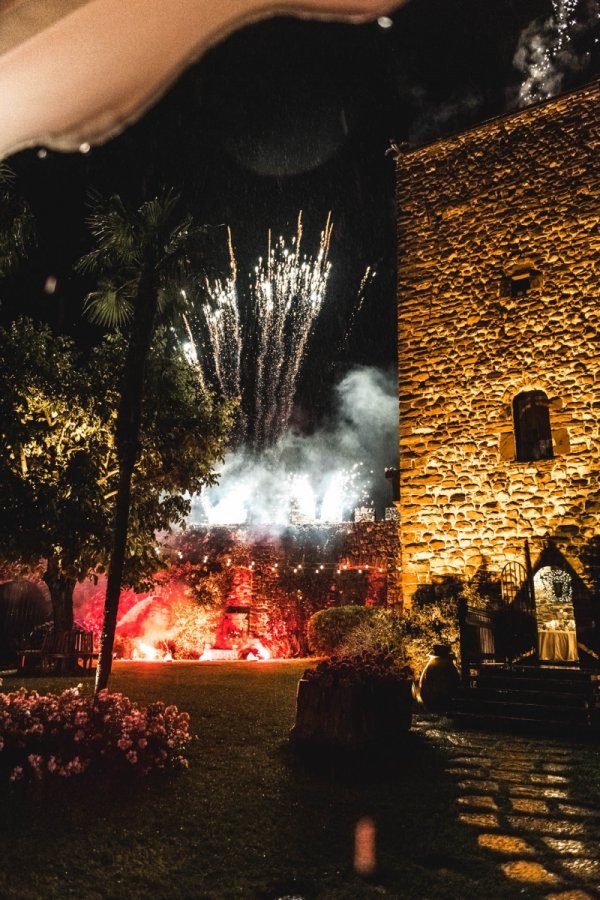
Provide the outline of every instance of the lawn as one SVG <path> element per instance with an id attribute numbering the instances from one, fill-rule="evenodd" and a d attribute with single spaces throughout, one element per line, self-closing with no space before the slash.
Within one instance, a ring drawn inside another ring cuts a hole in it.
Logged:
<path id="1" fill-rule="evenodd" d="M 27 900 L 66 897 L 89 898 L 254 898 L 258 900 L 336 898 L 347 900 L 384 896 L 398 898 L 440 898 L 533 896 L 499 876 L 498 862 L 480 849 L 471 830 L 457 820 L 455 789 L 443 770 L 448 758 L 434 734 L 420 727 L 409 734 L 393 768 L 362 779 L 338 770 L 317 771 L 294 760 L 286 750 L 287 733 L 293 722 L 296 684 L 305 664 L 299 660 L 280 663 L 116 663 L 110 687 L 145 703 L 160 698 L 190 712 L 194 734 L 189 771 L 167 778 L 153 778 L 124 784 L 73 782 L 24 789 L 22 785 L 0 786 L 1 898 Z M 354 831 L 358 819 L 369 815 L 376 824 L 378 869 L 372 881 L 362 880 L 353 870 Z M 63 679 L 30 680 L 26 684 L 40 690 L 61 690 L 73 683 Z M 2 690 L 13 690 L 19 682 L 6 678 Z"/>

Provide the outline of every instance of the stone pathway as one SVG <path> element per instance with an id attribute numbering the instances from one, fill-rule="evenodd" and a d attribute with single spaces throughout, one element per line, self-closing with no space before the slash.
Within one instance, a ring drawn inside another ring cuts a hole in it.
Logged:
<path id="1" fill-rule="evenodd" d="M 505 877 L 515 881 L 515 896 L 528 887 L 548 888 L 541 894 L 551 900 L 590 900 L 600 896 L 600 746 L 573 744 L 561 739 L 516 736 L 511 734 L 456 730 L 449 726 L 436 727 L 431 720 L 417 718 L 414 728 L 424 730 L 428 738 L 440 743 L 451 759 L 445 771 L 456 785 L 456 813 L 458 821 L 476 832 L 478 845 L 495 857 Z"/>

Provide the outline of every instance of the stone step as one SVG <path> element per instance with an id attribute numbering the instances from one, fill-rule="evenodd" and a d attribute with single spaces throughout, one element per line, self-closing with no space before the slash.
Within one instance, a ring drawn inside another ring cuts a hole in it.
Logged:
<path id="1" fill-rule="evenodd" d="M 576 694 L 593 696 L 597 691 L 597 686 L 587 681 L 576 680 L 542 679 L 519 677 L 489 678 L 485 675 L 479 675 L 474 682 L 474 686 L 479 689 L 526 691 L 543 691 L 555 694 Z"/>
<path id="2" fill-rule="evenodd" d="M 477 671 L 480 677 L 499 678 L 509 678 L 522 677 L 531 679 L 560 681 L 564 680 L 579 681 L 589 683 L 600 683 L 600 672 L 567 666 L 514 665 L 484 665 L 478 666 Z"/>
<path id="3" fill-rule="evenodd" d="M 565 724 L 569 725 L 569 737 L 575 737 L 584 739 L 592 737 L 595 741 L 600 733 L 600 722 L 592 723 L 591 729 L 589 723 L 567 723 L 563 721 L 551 719 L 532 719 L 499 715 L 487 715 L 456 711 L 451 717 L 455 725 L 466 728 L 481 729 L 514 733 L 565 736 Z"/>
<path id="4" fill-rule="evenodd" d="M 553 721 L 567 723 L 587 724 L 590 719 L 588 707 L 576 707 L 551 704 L 540 704 L 511 701 L 491 700 L 481 699 L 474 694 L 467 698 L 457 698 L 448 714 L 453 718 L 458 714 L 468 714 L 476 716 L 495 716 L 516 719 Z"/>
<path id="5" fill-rule="evenodd" d="M 510 702 L 531 703 L 539 705 L 552 705 L 557 702 L 564 706 L 583 707 L 587 708 L 593 705 L 594 698 L 589 691 L 571 691 L 563 690 L 556 692 L 550 689 L 529 686 L 516 688 L 512 685 L 504 686 L 484 686 L 478 685 L 474 688 L 460 687 L 455 698 L 460 699 L 469 699 L 472 695 L 480 700 L 487 700 L 503 702 Z"/>

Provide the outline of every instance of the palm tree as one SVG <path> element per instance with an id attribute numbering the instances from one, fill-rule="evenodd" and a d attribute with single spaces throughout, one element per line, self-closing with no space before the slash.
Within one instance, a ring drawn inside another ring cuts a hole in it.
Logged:
<path id="1" fill-rule="evenodd" d="M 139 437 L 146 365 L 158 317 L 171 305 L 182 301 L 182 280 L 201 270 L 200 254 L 206 229 L 195 225 L 190 215 L 179 215 L 180 197 L 169 190 L 154 199 L 146 202 L 136 211 L 130 212 L 117 195 L 105 201 L 97 197 L 89 222 L 96 247 L 79 261 L 79 270 L 99 274 L 98 288 L 86 299 L 86 310 L 90 319 L 101 326 L 116 327 L 129 326 L 129 335 L 116 420 L 115 440 L 119 470 L 111 557 L 109 567 L 95 692 L 105 689 L 110 675 L 120 592 L 127 544 L 132 477 L 139 450 Z"/>
<path id="2" fill-rule="evenodd" d="M 14 190 L 14 174 L 8 166 L 0 163 L 0 277 L 8 276 L 14 272 L 24 257 L 34 241 L 33 218 L 27 204 Z"/>

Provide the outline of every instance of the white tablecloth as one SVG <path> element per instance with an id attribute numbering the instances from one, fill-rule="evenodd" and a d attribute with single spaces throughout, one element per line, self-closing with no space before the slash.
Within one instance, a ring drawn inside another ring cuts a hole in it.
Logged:
<path id="1" fill-rule="evenodd" d="M 538 644 L 539 658 L 544 660 L 555 661 L 578 661 L 577 640 L 575 631 L 565 631 L 551 630 L 538 632 Z"/>

